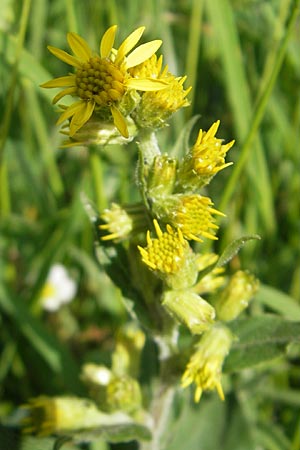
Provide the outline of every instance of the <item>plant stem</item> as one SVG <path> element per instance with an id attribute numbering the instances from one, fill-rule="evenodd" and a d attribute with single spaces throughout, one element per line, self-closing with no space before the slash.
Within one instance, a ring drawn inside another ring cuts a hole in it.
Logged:
<path id="1" fill-rule="evenodd" d="M 91 146 L 90 149 L 90 161 L 93 181 L 94 187 L 95 198 L 98 212 L 102 211 L 107 205 L 107 201 L 103 191 L 103 171 L 102 162 L 100 157 L 96 149 Z"/>
<path id="2" fill-rule="evenodd" d="M 173 402 L 176 390 L 174 384 L 165 382 L 169 379 L 168 373 L 169 369 L 168 360 L 177 351 L 178 331 L 177 325 L 167 329 L 166 334 L 155 337 L 155 342 L 157 343 L 159 351 L 160 368 L 160 373 L 155 386 L 153 396 L 151 407 L 151 412 L 154 423 L 153 426 L 153 437 L 151 442 L 143 442 L 141 445 L 141 450 L 160 450 L 162 447 L 162 440 L 166 432 L 172 410 Z"/>
<path id="3" fill-rule="evenodd" d="M 149 442 L 145 442 L 141 443 L 140 450 L 162 450 L 161 441 L 164 434 L 166 430 L 172 408 L 175 391 L 175 387 L 160 384 L 155 388 L 154 397 L 152 404 L 152 415 L 154 420 L 153 431 L 153 439 Z"/>

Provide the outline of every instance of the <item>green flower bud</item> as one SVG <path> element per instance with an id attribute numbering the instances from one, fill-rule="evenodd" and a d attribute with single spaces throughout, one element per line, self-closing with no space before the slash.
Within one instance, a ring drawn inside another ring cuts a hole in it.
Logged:
<path id="1" fill-rule="evenodd" d="M 162 304 L 168 313 L 179 322 L 188 327 L 192 334 L 200 334 L 209 328 L 213 322 L 215 317 L 215 310 L 211 305 L 195 293 L 184 290 L 178 290 L 174 291 L 165 291 L 162 298 Z"/>
<path id="2" fill-rule="evenodd" d="M 116 346 L 114 351 L 112 355 L 112 371 L 117 375 L 129 375 L 133 377 L 137 377 L 139 373 L 140 362 L 140 358 L 142 350 L 144 346 L 145 340 L 145 335 L 142 330 L 138 328 L 131 323 L 129 325 L 123 328 L 120 332 L 117 337 Z"/>
<path id="3" fill-rule="evenodd" d="M 161 195 L 165 196 L 172 192 L 175 182 L 176 172 L 177 160 L 169 157 L 165 155 L 159 155 L 154 158 L 152 166 L 150 170 L 149 175 L 147 182 L 147 196 L 152 197 L 160 196 Z"/>
<path id="4" fill-rule="evenodd" d="M 215 306 L 218 318 L 223 321 L 229 321 L 233 320 L 247 307 L 250 300 L 254 296 L 258 289 L 259 284 L 257 279 L 250 273 L 243 271 L 237 271 L 230 279 L 227 285 L 221 293 L 219 298 Z"/>
<path id="5" fill-rule="evenodd" d="M 136 411 L 141 408 L 142 398 L 140 386 L 138 382 L 134 379 L 128 376 L 122 376 L 120 377 L 114 376 L 111 380 L 107 386 L 106 391 L 106 400 L 108 407 L 109 411 L 113 412 L 114 411 L 121 410 L 130 414 Z"/>
<path id="6" fill-rule="evenodd" d="M 108 416 L 100 411 L 94 403 L 87 399 L 72 397 L 52 397 L 42 396 L 30 400 L 23 408 L 27 414 L 23 421 L 23 428 L 25 433 L 33 433 L 41 436 L 45 436 L 53 434 L 72 434 L 78 431 L 89 431 L 99 426 L 107 424 L 108 420 Z"/>
<path id="7" fill-rule="evenodd" d="M 88 363 L 83 365 L 81 372 L 81 378 L 83 382 L 88 386 L 89 394 L 103 410 L 107 410 L 106 399 L 106 389 L 113 376 L 111 371 L 107 367 L 103 365 L 99 365 L 91 363 Z"/>
<path id="8" fill-rule="evenodd" d="M 132 141 L 137 134 L 137 129 L 132 119 L 128 116 L 126 117 L 126 121 L 129 137 L 127 138 L 122 135 L 111 121 L 98 117 L 97 114 L 95 114 L 71 137 L 69 136 L 69 132 L 62 128 L 61 133 L 69 137 L 69 139 L 63 142 L 62 148 L 63 147 L 82 146 L 97 145 L 127 144 Z"/>

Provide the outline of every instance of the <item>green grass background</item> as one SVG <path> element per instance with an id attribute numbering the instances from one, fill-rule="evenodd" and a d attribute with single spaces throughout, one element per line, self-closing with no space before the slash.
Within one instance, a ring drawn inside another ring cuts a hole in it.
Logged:
<path id="1" fill-rule="evenodd" d="M 83 148 L 60 149 L 62 137 L 55 125 L 57 113 L 51 103 L 53 93 L 38 86 L 50 78 L 67 74 L 69 68 L 50 54 L 45 47 L 49 44 L 67 50 L 66 32 L 77 31 L 96 51 L 103 33 L 110 24 L 119 24 L 118 43 L 139 25 L 146 25 L 145 40 L 162 38 L 164 61 L 175 75 L 188 75 L 186 86 L 194 86 L 190 94 L 191 106 L 175 115 L 167 128 L 159 131 L 158 136 L 163 151 L 170 151 L 184 124 L 196 114 L 199 118 L 191 134 L 191 143 L 199 128 L 207 129 L 217 119 L 221 120 L 218 137 L 237 141 L 226 159 L 235 163 L 215 178 L 207 190 L 217 207 L 227 214 L 220 227 L 220 237 L 215 249 L 220 251 L 232 240 L 250 233 L 258 233 L 262 239 L 247 245 L 231 263 L 231 269 L 248 268 L 261 280 L 262 288 L 252 307 L 253 311 L 273 311 L 289 319 L 300 320 L 298 309 L 300 298 L 300 153 L 299 149 L 300 111 L 300 29 L 298 0 L 142 0 L 101 0 L 2 0 L 0 23 L 0 221 L 0 416 L 4 417 L 31 396 L 42 394 L 83 393 L 78 377 L 80 364 L 91 359 L 107 363 L 112 349 L 114 332 L 127 319 L 118 292 L 98 269 L 93 252 L 94 234 L 82 204 L 82 192 L 101 210 L 113 200 L 127 202 L 137 198 L 132 169 L 136 160 L 136 148 L 133 143 L 125 147 L 111 146 L 91 155 Z M 183 420 L 177 443 L 198 424 L 201 417 L 205 436 L 216 420 L 216 433 L 227 433 L 226 449 L 300 449 L 299 414 L 300 398 L 298 349 L 292 347 L 290 360 L 280 361 L 255 375 L 246 375 L 235 399 L 228 400 L 227 406 L 208 400 L 206 416 L 199 407 L 189 411 L 187 422 Z M 53 316 L 44 314 L 37 301 L 51 264 L 62 261 L 79 284 L 77 295 L 70 307 Z M 210 443 L 199 446 L 199 431 L 190 448 L 220 450 Z M 252 435 L 243 443 L 237 436 L 241 426 Z M 105 443 L 97 443 L 92 450 L 107 448 Z M 226 423 L 230 406 L 232 420 Z"/>

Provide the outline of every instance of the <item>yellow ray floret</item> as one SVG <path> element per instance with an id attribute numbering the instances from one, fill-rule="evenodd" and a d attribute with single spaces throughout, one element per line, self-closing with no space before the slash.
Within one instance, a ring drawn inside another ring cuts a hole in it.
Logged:
<path id="1" fill-rule="evenodd" d="M 49 51 L 59 59 L 75 68 L 75 73 L 70 75 L 56 78 L 41 85 L 45 88 L 64 88 L 61 92 L 54 97 L 53 103 L 57 102 L 66 95 L 72 95 L 80 99 L 67 108 L 58 120 L 58 124 L 70 118 L 70 138 L 89 120 L 94 111 L 107 110 L 111 112 L 113 123 L 122 135 L 127 138 L 129 136 L 126 121 L 118 106 L 128 90 L 155 91 L 167 88 L 167 81 L 149 77 L 145 78 L 136 78 L 131 75 L 129 70 L 142 63 L 153 55 L 161 45 L 162 41 L 155 40 L 139 46 L 132 51 L 140 39 L 146 27 L 139 27 L 126 38 L 116 51 L 113 47 L 117 28 L 114 24 L 104 34 L 100 43 L 99 55 L 93 53 L 84 39 L 74 32 L 68 33 L 67 39 L 73 55 L 55 47 L 49 46 Z"/>

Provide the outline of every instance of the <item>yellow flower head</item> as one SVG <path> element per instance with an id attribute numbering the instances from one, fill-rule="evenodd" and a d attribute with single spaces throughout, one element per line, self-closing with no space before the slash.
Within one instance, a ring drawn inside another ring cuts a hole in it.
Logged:
<path id="1" fill-rule="evenodd" d="M 63 112 L 58 120 L 59 124 L 70 118 L 70 138 L 89 120 L 94 111 L 110 111 L 115 126 L 124 137 L 129 137 L 126 121 L 120 110 L 120 104 L 129 90 L 148 91 L 155 91 L 167 87 L 166 82 L 153 78 L 135 78 L 130 75 L 130 69 L 150 58 L 158 50 L 162 42 L 158 39 L 139 46 L 131 52 L 140 39 L 146 27 L 139 27 L 126 38 L 116 51 L 113 47 L 117 28 L 115 24 L 105 32 L 100 43 L 99 55 L 93 53 L 84 39 L 74 32 L 68 33 L 67 39 L 73 55 L 49 45 L 48 50 L 59 59 L 75 68 L 75 73 L 67 76 L 60 77 L 45 83 L 41 87 L 50 88 L 65 88 L 53 98 L 53 103 L 57 102 L 66 95 L 78 96 L 79 100 L 74 103 Z"/>
<path id="2" fill-rule="evenodd" d="M 182 377 L 182 387 L 184 388 L 193 383 L 197 384 L 194 398 L 197 403 L 200 399 L 203 391 L 216 389 L 222 401 L 225 398 L 221 384 L 221 373 L 224 360 L 229 351 L 232 340 L 232 334 L 228 328 L 221 326 L 214 326 L 203 334 L 197 346 L 196 352 L 192 356 Z"/>
<path id="3" fill-rule="evenodd" d="M 228 166 L 233 163 L 225 163 L 225 156 L 227 152 L 233 145 L 235 141 L 232 141 L 225 145 L 222 145 L 222 139 L 215 138 L 220 122 L 219 120 L 213 124 L 207 132 L 200 130 L 195 144 L 191 150 L 193 161 L 193 166 L 196 173 L 202 176 L 211 176 Z"/>
<path id="4" fill-rule="evenodd" d="M 99 229 L 109 233 L 100 237 L 103 241 L 112 240 L 119 241 L 128 238 L 131 233 L 138 233 L 144 230 L 148 223 L 148 218 L 145 211 L 145 207 L 141 204 L 135 204 L 122 207 L 116 203 L 112 203 L 111 208 L 104 210 L 100 217 L 105 223 L 99 225 Z"/>
<path id="5" fill-rule="evenodd" d="M 119 240 L 128 236 L 132 230 L 132 220 L 128 213 L 117 204 L 113 203 L 110 209 L 106 209 L 101 216 L 101 217 L 106 223 L 98 226 L 102 230 L 106 230 L 110 233 L 100 238 L 103 240 Z"/>
<path id="6" fill-rule="evenodd" d="M 153 202 L 153 210 L 159 219 L 167 222 L 181 230 L 184 237 L 189 240 L 194 240 L 202 242 L 201 237 L 204 237 L 216 240 L 217 238 L 213 232 L 219 228 L 214 222 L 213 214 L 220 215 L 224 215 L 214 208 L 210 198 L 195 194 L 191 195 L 178 194 L 164 198 L 157 203 Z"/>
<path id="7" fill-rule="evenodd" d="M 192 286 L 195 282 L 198 274 L 195 260 L 195 256 L 191 249 L 187 240 L 185 240 L 180 229 L 175 230 L 168 223 L 164 233 L 159 226 L 158 222 L 155 220 L 153 221 L 157 236 L 157 239 L 152 239 L 148 230 L 147 235 L 147 247 L 145 248 L 138 246 L 143 262 L 172 289 L 183 289 Z"/>
<path id="8" fill-rule="evenodd" d="M 180 230 L 175 230 L 168 224 L 164 233 L 160 228 L 158 222 L 154 219 L 154 226 L 156 231 L 157 237 L 156 239 L 152 239 L 148 230 L 147 235 L 147 247 L 145 248 L 139 247 L 143 262 L 147 264 L 152 270 L 166 274 L 170 274 L 178 272 L 184 264 L 186 258 L 186 254 L 189 249 L 188 242 L 184 239 Z"/>
<path id="9" fill-rule="evenodd" d="M 190 150 L 185 157 L 182 164 L 179 169 L 178 174 L 178 183 L 177 190 L 181 190 L 183 191 L 190 190 L 195 191 L 208 183 L 214 175 L 233 163 L 225 163 L 225 158 L 227 151 L 234 145 L 234 140 L 222 146 L 222 139 L 216 138 L 215 136 L 219 126 L 220 122 L 219 120 L 213 124 L 207 132 L 200 130 L 195 144 Z"/>
<path id="10" fill-rule="evenodd" d="M 188 106 L 189 102 L 186 97 L 192 88 L 184 89 L 183 85 L 187 77 L 176 77 L 168 71 L 168 65 L 162 71 L 162 55 L 158 60 L 155 54 L 153 56 L 132 70 L 132 74 L 137 78 L 144 77 L 153 77 L 166 83 L 166 89 L 159 91 L 145 92 L 142 94 L 141 101 L 134 113 L 134 117 L 138 125 L 142 127 L 148 127 L 157 128 L 163 125 L 168 118 L 175 112 L 182 107 Z"/>

